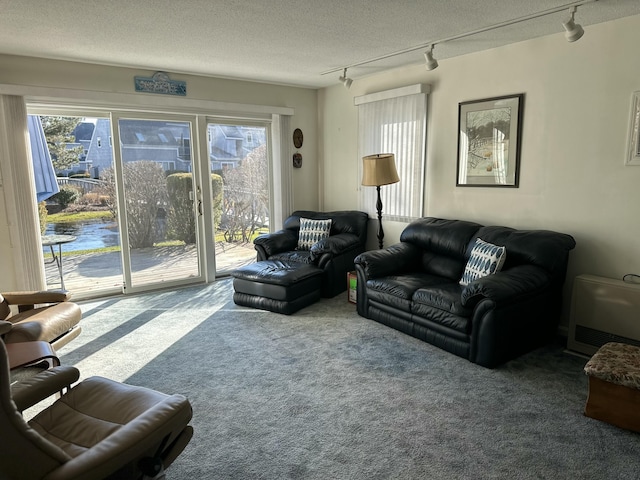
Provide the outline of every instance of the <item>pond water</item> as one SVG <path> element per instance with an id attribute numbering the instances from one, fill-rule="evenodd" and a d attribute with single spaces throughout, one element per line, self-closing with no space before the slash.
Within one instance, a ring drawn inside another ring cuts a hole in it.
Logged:
<path id="1" fill-rule="evenodd" d="M 64 244 L 64 251 L 67 252 L 101 248 L 115 246 L 119 246 L 118 224 L 114 221 L 109 222 L 97 221 L 95 222 L 69 223 L 49 223 L 46 228 L 45 235 L 73 235 L 77 237 L 76 241 Z M 45 251 L 48 252 L 49 248 L 45 246 Z"/>

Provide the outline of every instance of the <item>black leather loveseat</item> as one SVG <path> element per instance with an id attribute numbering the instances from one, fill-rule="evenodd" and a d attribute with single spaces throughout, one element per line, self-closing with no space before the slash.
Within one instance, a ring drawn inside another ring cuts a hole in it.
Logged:
<path id="1" fill-rule="evenodd" d="M 576 244 L 570 235 L 541 230 L 526 231 L 497 226 L 483 226 L 472 222 L 431 218 L 422 218 L 408 225 L 401 235 L 400 242 L 385 249 L 365 252 L 354 259 L 357 278 L 357 309 L 359 314 L 397 329 L 481 365 L 491 368 L 544 344 L 555 336 L 562 306 L 562 292 L 569 252 Z M 460 281 L 477 238 L 503 248 L 507 258 L 501 270 L 463 285 Z"/>
<path id="2" fill-rule="evenodd" d="M 284 221 L 282 229 L 276 232 L 259 236 L 254 241 L 258 262 L 268 260 L 283 262 L 290 266 L 294 262 L 315 266 L 322 270 L 322 280 L 321 295 L 327 299 L 347 290 L 347 272 L 352 271 L 354 258 L 359 254 L 364 252 L 367 238 L 367 229 L 368 215 L 360 211 L 345 211 L 323 212 L 299 210 L 294 212 Z M 297 249 L 301 218 L 317 220 L 331 219 L 330 236 L 316 243 L 307 250 Z"/>

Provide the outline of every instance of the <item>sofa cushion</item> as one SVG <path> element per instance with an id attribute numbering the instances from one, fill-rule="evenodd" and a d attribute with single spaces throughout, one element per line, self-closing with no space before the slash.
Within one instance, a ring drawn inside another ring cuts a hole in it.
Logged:
<path id="1" fill-rule="evenodd" d="M 472 321 L 471 317 L 460 316 L 441 309 L 423 304 L 414 304 L 414 309 L 411 317 L 414 323 L 430 330 L 451 340 L 455 340 L 469 342 L 469 335 L 472 329 Z"/>
<path id="2" fill-rule="evenodd" d="M 315 264 L 311 256 L 311 252 L 307 250 L 293 250 L 275 254 L 270 256 L 268 260 L 277 260 L 285 262 L 296 262 L 306 264 Z"/>
<path id="3" fill-rule="evenodd" d="M 436 308 L 456 315 L 469 317 L 472 313 L 474 309 L 463 306 L 461 294 L 462 288 L 458 283 L 450 282 L 433 286 L 420 288 L 416 290 L 412 298 L 415 305 L 414 308 L 415 314 L 422 304 L 423 305 Z"/>
<path id="4" fill-rule="evenodd" d="M 461 285 L 467 285 L 476 280 L 485 276 L 496 273 L 501 270 L 506 258 L 506 251 L 505 247 L 486 242 L 479 238 L 477 238 L 468 260 L 460 282 Z"/>
<path id="5" fill-rule="evenodd" d="M 366 283 L 369 297 L 373 300 L 399 308 L 407 312 L 411 312 L 411 303 L 415 292 L 422 287 L 434 285 L 440 285 L 444 282 L 449 282 L 448 279 L 432 275 L 421 273 L 413 273 L 415 274 L 398 275 L 369 279 Z"/>
<path id="6" fill-rule="evenodd" d="M 509 253 L 504 268 L 509 269 L 516 265 L 531 264 L 540 266 L 554 275 L 559 275 L 563 282 L 564 278 L 569 251 L 575 247 L 575 240 L 569 235 L 551 231 L 541 230 L 516 230 L 512 228 L 499 226 L 489 226 L 478 229 L 477 236 L 485 241 L 504 246 Z"/>
<path id="7" fill-rule="evenodd" d="M 313 245 L 319 241 L 329 237 L 331 226 L 331 219 L 327 219 L 323 220 L 319 219 L 314 219 L 300 218 L 300 227 L 297 248 L 299 250 L 310 250 Z"/>
<path id="8" fill-rule="evenodd" d="M 430 217 L 426 217 L 414 221 L 407 226 L 401 234 L 400 241 L 410 243 L 435 254 L 449 257 L 461 260 L 464 263 L 467 246 L 481 226 L 480 224 L 459 220 L 449 220 Z"/>
<path id="9" fill-rule="evenodd" d="M 352 210 L 341 211 L 323 212 L 304 210 L 296 210 L 283 222 L 283 229 L 298 231 L 300 227 L 300 218 L 317 219 L 332 219 L 331 230 L 331 235 L 335 235 L 341 233 L 351 233 L 357 235 L 363 245 L 366 243 L 368 219 L 368 215 L 364 212 Z"/>
<path id="10" fill-rule="evenodd" d="M 456 258 L 443 255 L 439 255 L 429 251 L 423 251 L 419 261 L 411 266 L 419 271 L 427 272 L 433 275 L 442 277 L 455 282 L 459 281 L 464 270 L 466 263 L 465 258 Z"/>

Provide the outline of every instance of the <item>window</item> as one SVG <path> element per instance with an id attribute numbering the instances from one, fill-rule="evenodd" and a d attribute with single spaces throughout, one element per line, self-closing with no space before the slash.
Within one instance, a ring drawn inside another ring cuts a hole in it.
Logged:
<path id="1" fill-rule="evenodd" d="M 359 134 L 359 157 L 381 153 L 394 153 L 396 162 L 396 166 L 400 179 L 399 183 L 383 186 L 384 218 L 397 221 L 409 221 L 422 216 L 424 200 L 426 115 L 428 85 L 419 84 L 412 86 L 356 97 L 354 102 L 358 108 Z M 374 218 L 376 214 L 376 196 L 372 188 L 360 186 L 360 208 Z M 362 165 L 360 160 L 358 184 L 362 175 Z"/>

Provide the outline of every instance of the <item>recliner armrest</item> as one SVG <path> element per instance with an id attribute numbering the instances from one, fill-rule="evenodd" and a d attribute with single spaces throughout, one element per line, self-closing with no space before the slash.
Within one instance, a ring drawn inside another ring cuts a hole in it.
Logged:
<path id="1" fill-rule="evenodd" d="M 25 380 L 17 382 L 11 386 L 12 399 L 20 412 L 55 394 L 70 386 L 78 380 L 80 373 L 75 367 L 67 366 L 58 366 L 50 369 L 44 370 Z"/>
<path id="2" fill-rule="evenodd" d="M 294 250 L 296 249 L 298 241 L 297 237 L 293 231 L 285 229 L 275 232 L 258 236 L 253 242 L 257 251 L 265 257 L 259 259 L 266 259 L 271 256 L 278 253 Z"/>
<path id="3" fill-rule="evenodd" d="M 315 262 L 318 259 L 324 254 L 329 254 L 333 256 L 339 255 L 343 253 L 359 246 L 360 244 L 358 237 L 354 234 L 346 233 L 341 233 L 339 234 L 333 235 L 319 241 L 312 246 L 310 250 L 311 254 L 311 260 Z"/>
<path id="4" fill-rule="evenodd" d="M 2 296 L 8 305 L 25 306 L 33 307 L 35 305 L 39 304 L 62 303 L 71 299 L 71 294 L 64 290 L 50 290 L 46 291 L 31 291 L 9 292 L 2 292 Z"/>
<path id="5" fill-rule="evenodd" d="M 367 278 L 375 278 L 415 270 L 422 251 L 421 249 L 411 244 L 402 242 L 383 249 L 364 252 L 355 258 L 354 263 L 361 266 Z"/>
<path id="6" fill-rule="evenodd" d="M 483 298 L 487 298 L 497 302 L 503 302 L 512 300 L 522 296 L 534 293 L 548 286 L 551 280 L 549 274 L 543 268 L 532 265 L 520 265 L 497 273 L 483 277 L 463 287 L 461 294 L 462 304 L 467 307 L 473 307 Z"/>

